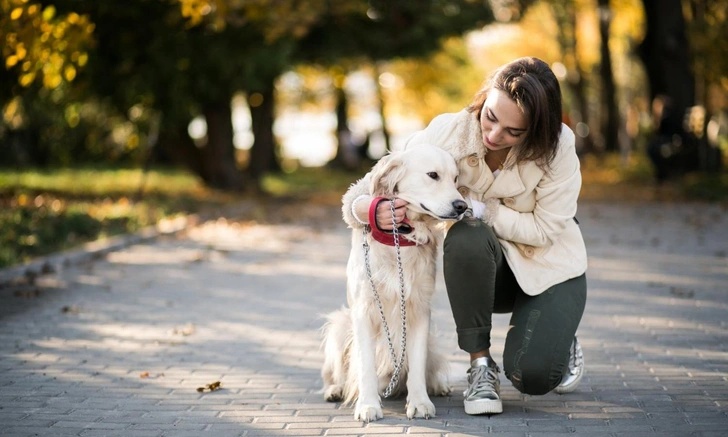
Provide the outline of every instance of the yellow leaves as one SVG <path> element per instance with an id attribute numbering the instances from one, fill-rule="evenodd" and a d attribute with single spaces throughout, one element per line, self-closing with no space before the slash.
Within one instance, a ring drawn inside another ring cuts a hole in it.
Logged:
<path id="1" fill-rule="evenodd" d="M 78 65 L 81 67 L 85 66 L 88 60 L 88 54 L 86 53 L 81 53 L 79 57 L 77 65 Z"/>
<path id="2" fill-rule="evenodd" d="M 76 75 L 76 70 L 74 66 L 69 64 L 65 67 L 64 72 L 64 78 L 69 82 L 73 81 L 75 79 Z"/>
<path id="3" fill-rule="evenodd" d="M 72 128 L 76 127 L 79 123 L 81 118 L 80 109 L 80 105 L 76 104 L 71 104 L 66 107 L 65 112 L 65 118 L 68 126 Z"/>
<path id="4" fill-rule="evenodd" d="M 18 59 L 19 60 L 23 60 L 27 54 L 27 51 L 22 43 L 19 43 L 16 47 L 16 55 Z"/>
<path id="5" fill-rule="evenodd" d="M 44 21 L 51 21 L 55 15 L 56 11 L 56 10 L 55 6 L 51 5 L 49 5 L 44 9 L 42 13 L 42 17 Z"/>
<path id="6" fill-rule="evenodd" d="M 36 74 L 35 72 L 30 72 L 20 76 L 19 81 L 19 82 L 22 87 L 29 87 L 33 82 L 35 80 Z"/>
<path id="7" fill-rule="evenodd" d="M 199 25 L 205 17 L 209 15 L 213 10 L 217 9 L 218 4 L 218 0 L 178 0 L 180 4 L 182 16 L 188 20 L 188 26 L 193 27 Z"/>
<path id="8" fill-rule="evenodd" d="M 2 117 L 3 121 L 13 129 L 18 128 L 22 123 L 22 106 L 20 97 L 15 97 L 8 102 L 5 106 L 2 113 Z"/>
<path id="9" fill-rule="evenodd" d="M 80 68 L 84 67 L 88 61 L 87 47 L 92 41 L 91 37 L 95 27 L 88 16 L 72 12 L 60 16 L 53 5 L 44 6 L 38 3 L 31 3 L 27 0 L 0 0 L 0 9 L 12 11 L 4 18 L 0 12 L 0 41 L 3 41 L 2 52 L 5 62 L 5 68 L 10 69 L 16 68 L 18 72 L 18 83 L 24 87 L 29 87 L 38 79 L 46 89 L 55 89 L 64 82 L 70 82 L 76 79 Z"/>
<path id="10" fill-rule="evenodd" d="M 348 4 L 351 2 L 337 2 L 333 5 L 327 0 L 247 0 L 243 1 L 227 0 L 175 0 L 179 3 L 182 16 L 187 20 L 187 27 L 193 27 L 203 24 L 208 24 L 210 28 L 216 31 L 221 31 L 230 23 L 239 26 L 254 24 L 262 28 L 267 42 L 272 42 L 289 35 L 298 38 L 304 37 L 312 25 L 318 21 L 323 13 L 344 13 L 356 7 Z M 355 6 L 360 2 L 354 2 Z"/>
<path id="11" fill-rule="evenodd" d="M 61 83 L 62 79 L 61 75 L 55 72 L 49 73 L 44 72 L 43 81 L 43 86 L 48 89 L 54 89 L 58 87 Z"/>

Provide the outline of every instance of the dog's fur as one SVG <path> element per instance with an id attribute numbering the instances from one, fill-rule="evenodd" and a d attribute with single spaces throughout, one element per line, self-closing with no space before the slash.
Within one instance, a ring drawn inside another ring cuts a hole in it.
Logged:
<path id="1" fill-rule="evenodd" d="M 404 365 L 392 396 L 407 394 L 407 418 L 435 416 L 436 410 L 428 395 L 442 396 L 451 392 L 446 380 L 447 362 L 443 355 L 436 350 L 434 336 L 430 331 L 430 305 L 435 286 L 437 246 L 442 239 L 441 221 L 457 219 L 467 206 L 458 192 L 456 183 L 458 171 L 455 161 L 450 154 L 434 146 L 422 144 L 404 151 L 387 155 L 376 164 L 369 175 L 370 195 L 390 198 L 395 196 L 408 201 L 407 216 L 414 229 L 412 233 L 399 236 L 419 243 L 415 246 L 400 247 L 406 306 L 406 351 Z M 399 299 L 400 284 L 395 248 L 374 241 L 370 233 L 364 236 L 361 230 L 353 229 L 352 246 L 347 268 L 347 300 L 349 306 L 329 314 L 324 329 L 325 362 L 322 371 L 324 397 L 328 401 L 356 402 L 354 416 L 357 420 L 372 421 L 383 417 L 379 396 L 389 383 L 394 368 L 380 316 L 367 275 L 362 244 L 367 238 L 372 278 L 379 294 L 397 358 L 401 350 L 401 313 Z"/>

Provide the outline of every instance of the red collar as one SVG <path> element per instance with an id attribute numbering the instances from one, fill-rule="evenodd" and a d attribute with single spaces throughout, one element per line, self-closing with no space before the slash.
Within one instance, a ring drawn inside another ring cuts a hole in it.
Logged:
<path id="1" fill-rule="evenodd" d="M 371 233 L 373 238 L 380 243 L 386 245 L 395 246 L 393 232 L 381 230 L 376 224 L 376 210 L 379 203 L 383 201 L 389 201 L 389 199 L 382 197 L 377 197 L 371 202 L 369 210 L 369 220 Z M 413 229 L 409 221 L 405 217 L 404 223 L 408 225 L 410 229 L 405 232 L 402 230 L 398 231 L 399 237 L 399 244 L 401 247 L 408 246 L 413 246 L 418 244 L 403 237 L 403 233 L 410 233 Z"/>

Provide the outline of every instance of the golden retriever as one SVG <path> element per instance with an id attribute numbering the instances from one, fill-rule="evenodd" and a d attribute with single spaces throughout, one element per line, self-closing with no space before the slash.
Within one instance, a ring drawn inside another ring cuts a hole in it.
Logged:
<path id="1" fill-rule="evenodd" d="M 444 220 L 456 220 L 466 211 L 467 204 L 457 190 L 458 168 L 450 154 L 434 146 L 423 144 L 384 156 L 369 173 L 369 195 L 390 198 L 396 196 L 409 202 L 406 215 L 412 226 L 412 233 L 399 235 L 418 244 L 400 248 L 404 282 L 406 333 L 404 362 L 397 385 L 393 387 L 392 396 L 407 394 L 406 414 L 408 418 L 435 416 L 436 410 L 428 395 L 442 396 L 451 392 L 446 380 L 447 360 L 435 347 L 434 335 L 430 331 L 430 306 L 435 284 L 437 250 L 443 234 L 443 227 L 436 225 Z M 371 232 L 365 236 L 360 229 L 353 229 L 352 246 L 347 267 L 347 298 L 348 306 L 327 315 L 327 322 L 323 328 L 325 359 L 322 372 L 324 386 L 322 390 L 327 401 L 344 401 L 349 404 L 356 400 L 354 414 L 355 420 L 372 421 L 383 417 L 379 396 L 388 385 L 395 366 L 392 360 L 383 326 L 366 271 L 363 243 L 365 238 L 370 246 L 369 256 L 372 279 L 379 295 L 392 339 L 395 354 L 399 357 L 402 343 L 401 332 L 400 283 L 395 247 L 374 241 Z"/>

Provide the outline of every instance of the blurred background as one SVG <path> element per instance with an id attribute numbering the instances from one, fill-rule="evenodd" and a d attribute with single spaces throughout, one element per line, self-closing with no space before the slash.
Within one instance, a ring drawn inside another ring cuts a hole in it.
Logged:
<path id="1" fill-rule="evenodd" d="M 728 181 L 725 164 L 728 153 L 728 0 L 123 0 L 0 0 L 0 35 L 3 59 L 0 73 L 0 267 L 15 264 L 86 241 L 140 229 L 167 217 L 235 204 L 250 198 L 336 205 L 347 186 L 364 174 L 378 158 L 441 113 L 460 111 L 495 67 L 521 56 L 536 56 L 548 62 L 561 82 L 564 104 L 563 120 L 575 131 L 584 174 L 583 200 L 636 201 L 727 201 Z M 266 212 L 256 209 L 251 218 L 264 221 Z"/>

